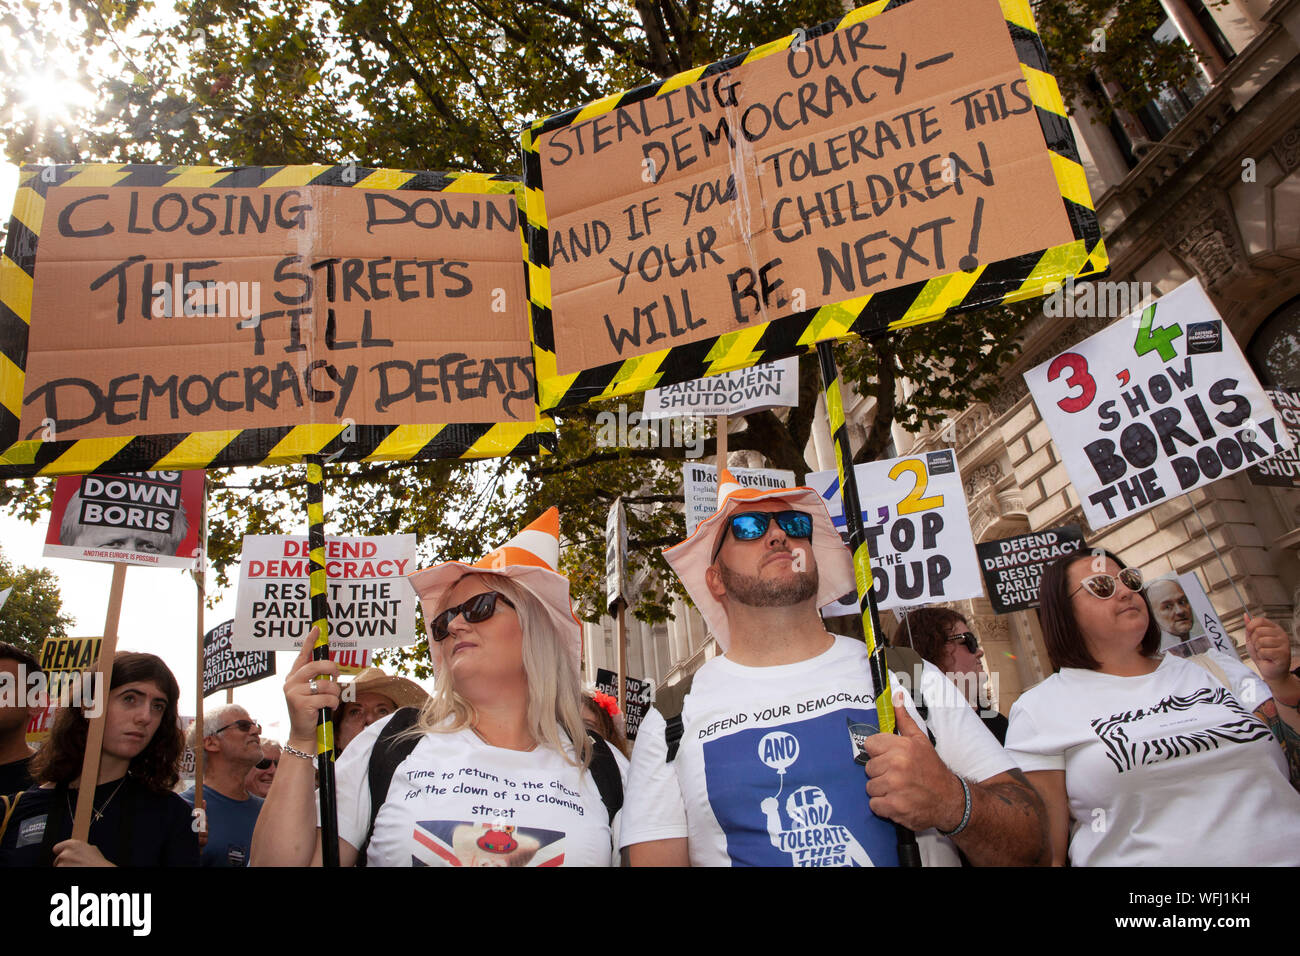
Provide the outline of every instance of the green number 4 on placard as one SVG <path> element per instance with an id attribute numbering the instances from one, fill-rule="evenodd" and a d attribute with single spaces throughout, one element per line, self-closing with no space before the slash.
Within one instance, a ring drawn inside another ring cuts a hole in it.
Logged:
<path id="1" fill-rule="evenodd" d="M 1143 356 L 1154 349 L 1157 351 L 1162 361 L 1171 361 L 1177 357 L 1177 351 L 1173 342 L 1183 334 L 1181 326 L 1177 323 L 1152 330 L 1152 323 L 1156 309 L 1156 304 L 1152 304 L 1143 311 L 1133 349 L 1138 357 Z"/>

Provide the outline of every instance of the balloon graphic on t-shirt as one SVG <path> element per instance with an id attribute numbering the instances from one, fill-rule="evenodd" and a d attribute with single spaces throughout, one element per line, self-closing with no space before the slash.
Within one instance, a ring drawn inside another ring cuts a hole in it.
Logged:
<path id="1" fill-rule="evenodd" d="M 786 770 L 798 758 L 799 748 L 797 737 L 785 732 L 777 731 L 764 735 L 759 742 L 759 756 L 763 763 L 778 772 L 781 778 L 778 790 L 778 796 L 783 789 Z"/>

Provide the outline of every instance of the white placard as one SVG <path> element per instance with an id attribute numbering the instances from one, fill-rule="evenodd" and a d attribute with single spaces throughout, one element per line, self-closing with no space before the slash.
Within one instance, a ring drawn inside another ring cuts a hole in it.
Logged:
<path id="1" fill-rule="evenodd" d="M 414 629 L 416 595 L 405 575 L 415 570 L 415 534 L 385 536 L 326 537 L 326 561 L 331 649 L 379 648 L 411 645 L 418 639 Z M 235 650 L 298 650 L 311 629 L 308 542 L 307 536 L 247 535 L 243 539 L 236 611 L 231 647 Z"/>
<path id="2" fill-rule="evenodd" d="M 909 456 L 857 465 L 855 473 L 872 561 L 873 588 L 880 610 L 983 596 L 982 581 L 955 453 L 949 449 L 916 456 Z M 848 540 L 836 470 L 810 473 L 807 483 L 823 495 L 836 526 Z M 856 595 L 848 595 L 821 613 L 828 616 L 858 613 Z"/>
<path id="3" fill-rule="evenodd" d="M 688 536 L 694 533 L 699 524 L 717 511 L 718 487 L 717 469 L 715 465 L 687 463 L 683 467 L 683 483 L 685 507 L 685 517 Z M 790 470 L 733 468 L 729 469 L 742 487 L 773 489 L 794 487 L 795 473 Z"/>
<path id="4" fill-rule="evenodd" d="M 1092 529 L 1099 529 L 1287 450 L 1293 443 L 1233 337 L 1197 280 L 1190 280 L 1143 310 L 1132 314 L 1024 374 L 1030 391 L 1051 433 Z"/>
<path id="5" fill-rule="evenodd" d="M 1216 649 L 1233 657 L 1239 656 L 1221 621 L 1195 573 L 1190 572 L 1180 575 L 1167 574 L 1147 583 L 1147 599 L 1156 622 L 1161 630 L 1160 651 L 1184 657 Z"/>
<path id="6" fill-rule="evenodd" d="M 794 407 L 798 405 L 799 381 L 798 356 L 743 369 L 648 390 L 644 393 L 643 419 L 657 419 L 678 416 L 700 416 L 739 415 L 775 407 Z"/>

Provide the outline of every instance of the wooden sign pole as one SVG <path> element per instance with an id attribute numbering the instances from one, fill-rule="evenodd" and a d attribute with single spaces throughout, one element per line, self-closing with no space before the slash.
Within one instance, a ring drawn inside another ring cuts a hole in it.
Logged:
<path id="1" fill-rule="evenodd" d="M 101 677 L 97 689 L 103 696 L 99 715 L 90 720 L 72 832 L 72 839 L 84 841 L 88 839 L 108 709 L 107 700 L 110 689 L 112 666 L 115 653 L 126 569 L 124 563 L 114 563 L 107 616 L 98 660 L 95 666 Z"/>

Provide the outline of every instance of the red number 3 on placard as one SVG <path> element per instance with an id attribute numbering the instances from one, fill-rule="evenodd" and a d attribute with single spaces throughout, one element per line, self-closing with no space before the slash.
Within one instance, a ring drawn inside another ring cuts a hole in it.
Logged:
<path id="1" fill-rule="evenodd" d="M 1075 413 L 1088 407 L 1096 396 L 1096 382 L 1088 372 L 1087 360 L 1080 354 L 1067 352 L 1055 357 L 1048 370 L 1048 381 L 1055 381 L 1068 368 L 1071 373 L 1065 382 L 1070 388 L 1078 387 L 1082 390 L 1080 394 L 1064 398 L 1058 401 L 1058 406 L 1067 413 Z"/>

